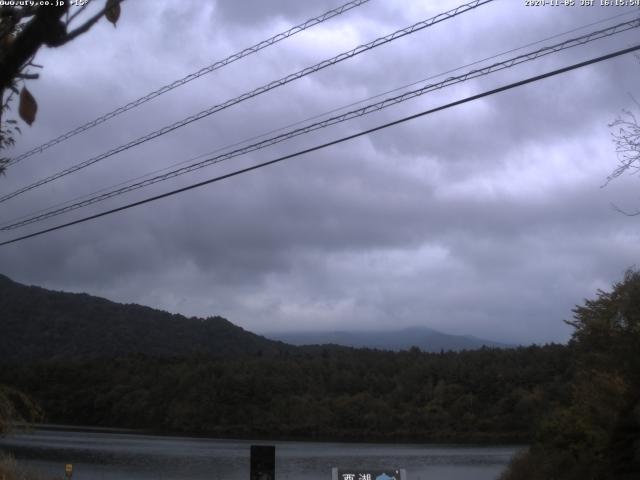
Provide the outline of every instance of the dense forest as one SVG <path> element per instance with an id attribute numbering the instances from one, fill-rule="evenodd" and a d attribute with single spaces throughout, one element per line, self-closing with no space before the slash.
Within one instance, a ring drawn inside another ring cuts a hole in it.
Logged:
<path id="1" fill-rule="evenodd" d="M 213 322 L 200 333 L 229 324 L 233 334 L 214 339 L 228 344 L 210 352 L 194 341 L 194 351 L 161 355 L 148 348 L 159 345 L 168 348 L 163 332 L 149 332 L 153 342 L 140 341 L 141 349 L 138 353 L 132 340 L 125 355 L 108 345 L 121 339 L 105 334 L 105 350 L 87 355 L 72 342 L 87 338 L 70 330 L 71 354 L 35 355 L 32 345 L 21 345 L 0 362 L 0 420 L 9 416 L 28 418 L 43 415 L 44 420 L 56 423 L 133 428 L 165 433 L 174 432 L 226 437 L 368 440 L 390 441 L 527 442 L 531 449 L 514 460 L 503 480 L 640 479 L 640 271 L 631 271 L 609 292 L 598 292 L 597 297 L 574 309 L 573 336 L 568 345 L 529 346 L 512 349 L 482 348 L 474 351 L 427 353 L 415 348 L 399 352 L 329 346 L 293 347 L 244 332 L 223 319 Z M 12 286 L 20 308 L 10 296 L 1 297 L 7 309 L 2 322 L 15 326 L 21 318 L 51 324 L 40 332 L 25 326 L 36 344 L 59 330 L 59 325 L 91 323 L 82 314 L 64 315 L 62 294 L 41 289 L 32 290 L 46 303 L 32 306 L 24 286 Z M 129 327 L 122 328 L 123 319 L 111 321 L 106 313 L 96 314 L 101 326 L 88 328 L 108 332 L 114 321 L 118 331 L 136 328 L 135 312 L 154 313 L 130 307 Z M 205 321 L 174 316 L 186 328 L 199 328 Z M 176 338 L 176 346 L 187 345 L 184 335 Z M 104 311 L 123 312 L 107 302 Z M 91 308 L 91 316 L 103 310 Z M 46 298 L 48 293 L 55 295 L 55 301 Z"/>
<path id="2" fill-rule="evenodd" d="M 330 349 L 305 349 L 271 358 L 260 356 L 226 359 L 197 356 L 186 358 L 156 358 L 143 356 L 85 361 L 54 361 L 3 369 L 0 380 L 30 394 L 41 404 L 50 422 L 150 429 L 155 431 L 196 433 L 208 435 L 429 441 L 449 440 L 466 441 L 482 440 L 509 441 L 530 439 L 532 425 L 546 412 L 567 396 L 570 357 L 568 349 L 562 345 L 509 350 L 487 349 L 458 353 L 428 354 L 415 349 L 399 353 L 370 350 Z"/>
<path id="3" fill-rule="evenodd" d="M 381 440 L 450 441 L 527 441 L 538 418 L 565 398 L 571 365 L 569 349 L 559 345 L 513 349 L 484 348 L 478 351 L 426 353 L 416 348 L 401 352 L 349 348 L 332 345 L 296 347 L 252 334 L 219 317 L 205 319 L 189 318 L 136 305 L 124 305 L 84 294 L 73 294 L 26 286 L 0 276 L 0 366 L 0 384 L 10 385 L 15 399 L 18 392 L 25 392 L 41 406 L 47 422 L 133 428 L 155 431 L 242 437 L 247 436 Z"/>

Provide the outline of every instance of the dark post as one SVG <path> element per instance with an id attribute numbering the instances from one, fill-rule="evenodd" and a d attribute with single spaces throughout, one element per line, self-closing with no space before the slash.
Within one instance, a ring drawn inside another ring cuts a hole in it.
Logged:
<path id="1" fill-rule="evenodd" d="M 250 480 L 275 480 L 275 446 L 262 446 L 252 445 L 250 451 L 251 460 L 250 461 Z"/>

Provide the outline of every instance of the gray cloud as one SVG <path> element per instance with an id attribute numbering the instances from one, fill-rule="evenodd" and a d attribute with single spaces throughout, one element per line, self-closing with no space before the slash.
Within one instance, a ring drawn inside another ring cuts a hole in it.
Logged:
<path id="1" fill-rule="evenodd" d="M 607 125 L 630 101 L 640 67 L 633 57 L 624 57 L 452 109 L 290 161 L 105 218 L 0 249 L 0 270 L 18 281 L 106 296 L 117 301 L 140 303 L 190 315 L 222 315 L 250 330 L 342 328 L 385 328 L 422 324 L 450 332 L 475 334 L 508 342 L 566 341 L 572 306 L 619 279 L 637 260 L 637 220 L 616 213 L 609 205 L 638 206 L 637 179 L 624 177 L 605 188 L 599 188 L 616 163 Z M 516 2 L 498 2 L 256 98 L 1 205 L 0 214 L 4 220 L 108 186 L 431 75 L 622 12 L 607 8 L 529 9 Z M 40 53 L 44 76 L 30 87 L 41 105 L 38 120 L 19 140 L 20 152 L 166 83 L 336 5 L 287 1 L 244 3 L 222 1 L 205 5 L 197 2 L 133 2 L 125 5 L 116 32 L 105 21 L 74 44 Z M 341 51 L 437 13 L 432 4 L 373 2 L 296 37 L 198 80 L 14 167 L 3 180 L 2 191 L 13 189 Z M 433 94 L 397 107 L 248 155 L 46 223 L 52 225 L 263 161 L 521 78 L 631 44 L 637 31 L 608 42 L 574 50 Z M 438 2 L 438 9 L 454 8 L 456 2 Z"/>

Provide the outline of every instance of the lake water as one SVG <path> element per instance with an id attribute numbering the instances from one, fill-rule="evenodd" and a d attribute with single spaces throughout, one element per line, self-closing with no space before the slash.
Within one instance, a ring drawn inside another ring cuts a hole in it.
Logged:
<path id="1" fill-rule="evenodd" d="M 496 479 L 519 447 L 383 444 L 242 441 L 142 435 L 136 434 L 36 430 L 0 438 L 0 449 L 13 454 L 22 466 L 58 478 L 63 476 L 65 463 L 73 463 L 73 480 L 249 480 L 249 445 L 276 445 L 276 479 L 281 480 L 331 480 L 331 467 L 382 469 L 393 467 L 406 469 L 408 480 L 491 480 Z"/>

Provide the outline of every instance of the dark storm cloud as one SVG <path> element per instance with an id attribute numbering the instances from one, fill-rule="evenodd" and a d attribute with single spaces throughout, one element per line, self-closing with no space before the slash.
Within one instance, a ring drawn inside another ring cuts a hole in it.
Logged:
<path id="1" fill-rule="evenodd" d="M 1 249 L 1 271 L 26 283 L 103 295 L 118 301 L 141 303 L 191 315 L 223 315 L 251 330 L 342 328 L 383 328 L 421 324 L 449 331 L 520 342 L 566 340 L 571 307 L 616 280 L 636 261 L 638 236 L 634 221 L 615 212 L 609 204 L 634 205 L 638 184 L 630 178 L 599 188 L 616 163 L 607 125 L 629 101 L 640 67 L 630 56 L 455 108 L 350 142 L 175 197 Z M 1 211 L 3 220 L 105 187 L 346 104 L 617 13 L 611 9 L 526 9 L 517 2 L 498 2 L 276 90 L 116 156 L 13 201 Z M 43 77 L 31 87 L 41 105 L 38 121 L 20 140 L 21 151 L 242 48 L 338 5 L 288 1 L 244 3 L 225 1 L 215 3 L 133 2 L 125 7 L 116 33 L 108 23 L 95 28 L 80 42 L 42 53 Z M 456 6 L 456 2 L 372 2 L 315 29 L 198 80 L 12 168 L 3 182 L 17 187 L 361 43 Z M 576 49 L 540 62 L 429 95 L 416 101 L 212 167 L 125 197 L 133 201 L 351 133 L 511 81 L 630 44 L 636 31 L 611 43 Z M 120 205 L 122 198 L 91 207 L 85 214 Z"/>

